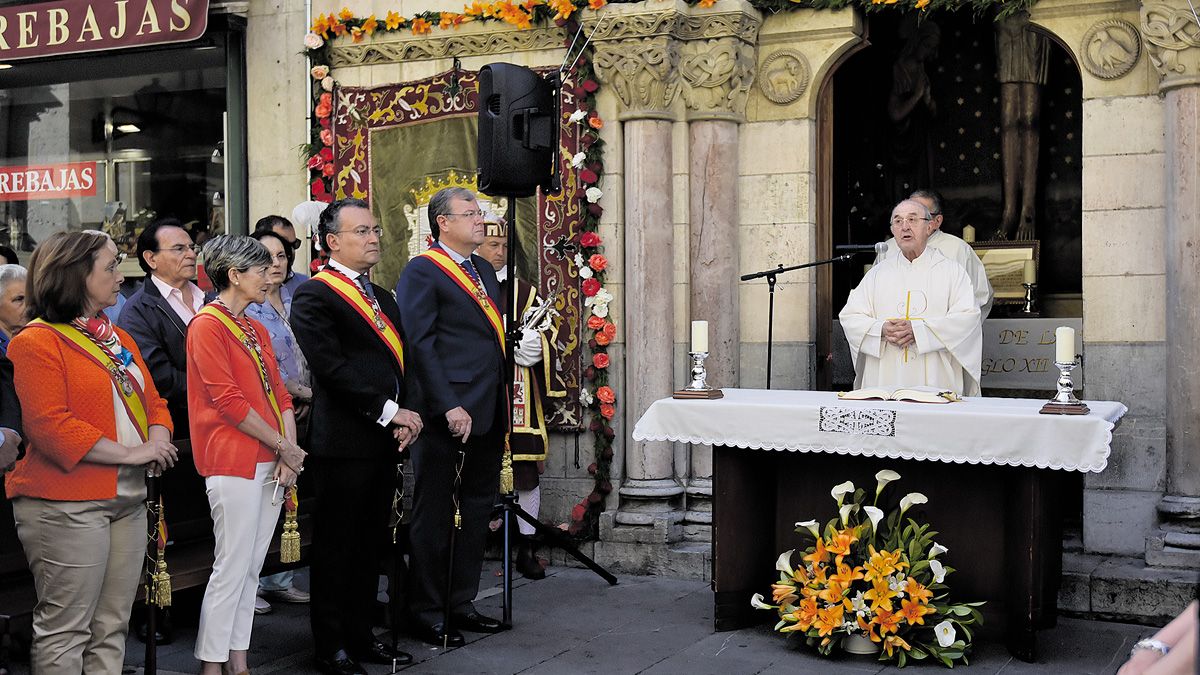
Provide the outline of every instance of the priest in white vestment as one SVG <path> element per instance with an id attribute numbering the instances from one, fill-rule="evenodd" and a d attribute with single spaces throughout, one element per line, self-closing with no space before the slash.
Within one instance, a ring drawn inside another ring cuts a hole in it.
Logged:
<path id="1" fill-rule="evenodd" d="M 929 210 L 933 230 L 927 242 L 927 246 L 934 248 L 947 257 L 963 266 L 972 283 L 976 302 L 980 306 L 981 320 L 986 319 L 991 310 L 994 294 L 984 266 L 971 244 L 952 234 L 942 231 L 941 227 L 944 220 L 941 195 L 931 190 L 917 190 L 908 197 L 922 204 Z M 887 251 L 876 259 L 875 264 L 881 263 L 884 256 L 900 255 L 894 238 L 886 241 Z"/>
<path id="2" fill-rule="evenodd" d="M 971 281 L 963 267 L 926 243 L 933 229 L 928 208 L 914 200 L 904 200 L 892 210 L 891 229 L 901 253 L 888 256 L 872 268 L 852 292 L 838 317 L 849 344 L 856 374 L 855 388 L 872 387 L 895 388 L 924 385 L 950 389 L 961 395 L 979 395 L 982 342 L 980 311 Z"/>

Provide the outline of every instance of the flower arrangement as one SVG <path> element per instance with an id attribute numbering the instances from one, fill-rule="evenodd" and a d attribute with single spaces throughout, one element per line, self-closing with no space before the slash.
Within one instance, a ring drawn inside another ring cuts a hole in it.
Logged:
<path id="1" fill-rule="evenodd" d="M 774 629 L 782 633 L 798 633 L 822 655 L 829 656 L 845 642 L 869 640 L 880 652 L 879 661 L 893 661 L 901 668 L 910 660 L 932 659 L 952 668 L 956 662 L 967 663 L 973 637 L 971 626 L 982 625 L 981 602 L 949 603 L 945 578 L 955 570 L 940 559 L 949 550 L 934 541 L 935 531 L 906 515 L 912 506 L 928 502 L 923 493 L 908 493 L 888 515 L 879 506 L 879 499 L 886 486 L 901 476 L 892 470 L 878 471 L 873 499 L 867 504 L 868 493 L 847 481 L 832 488 L 831 495 L 837 502 L 838 516 L 821 527 L 815 519 L 796 523 L 796 532 L 813 536 L 815 544 L 806 550 L 798 564 L 793 564 L 794 549 L 782 553 L 776 563 L 780 581 L 772 585 L 772 603 L 768 605 L 762 594 L 755 594 L 750 602 L 754 608 L 775 610 L 780 618 Z"/>

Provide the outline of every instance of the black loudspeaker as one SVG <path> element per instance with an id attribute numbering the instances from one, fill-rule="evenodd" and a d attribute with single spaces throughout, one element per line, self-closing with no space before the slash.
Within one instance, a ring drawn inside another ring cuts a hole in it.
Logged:
<path id="1" fill-rule="evenodd" d="M 485 194 L 496 196 L 523 197 L 533 195 L 539 187 L 545 192 L 559 191 L 558 150 L 559 86 L 556 72 L 544 78 L 528 68 L 506 63 L 493 63 L 483 67 L 479 74 L 478 163 L 478 188 Z"/>

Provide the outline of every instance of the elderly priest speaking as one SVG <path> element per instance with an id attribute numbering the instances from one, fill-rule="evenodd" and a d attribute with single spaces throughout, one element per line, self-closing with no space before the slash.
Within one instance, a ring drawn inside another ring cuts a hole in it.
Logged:
<path id="1" fill-rule="evenodd" d="M 933 230 L 929 209 L 915 200 L 904 200 L 892 210 L 891 230 L 901 251 L 874 266 L 850 295 L 838 317 L 849 343 L 856 374 L 855 387 L 902 387 L 924 385 L 946 388 L 963 395 L 979 395 L 982 345 L 980 314 L 970 279 L 961 265 L 925 244 Z"/>

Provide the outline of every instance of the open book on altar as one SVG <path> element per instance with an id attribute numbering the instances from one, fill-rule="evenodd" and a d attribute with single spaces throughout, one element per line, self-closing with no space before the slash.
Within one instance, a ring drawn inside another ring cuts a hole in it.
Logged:
<path id="1" fill-rule="evenodd" d="M 947 389 L 929 386 L 914 386 L 901 388 L 891 391 L 878 388 L 866 388 L 845 392 L 838 392 L 838 398 L 844 400 L 888 400 L 943 404 L 962 400 L 955 392 Z"/>

